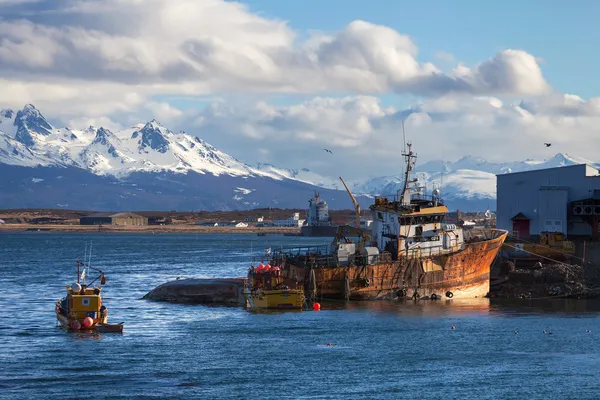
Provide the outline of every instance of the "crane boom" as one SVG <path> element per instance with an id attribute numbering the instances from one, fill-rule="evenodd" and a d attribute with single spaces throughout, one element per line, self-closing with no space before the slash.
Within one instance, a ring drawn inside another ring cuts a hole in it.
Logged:
<path id="1" fill-rule="evenodd" d="M 360 229 L 360 206 L 358 202 L 346 184 L 341 176 L 339 177 L 342 182 L 352 201 L 354 205 L 356 214 L 356 228 Z"/>

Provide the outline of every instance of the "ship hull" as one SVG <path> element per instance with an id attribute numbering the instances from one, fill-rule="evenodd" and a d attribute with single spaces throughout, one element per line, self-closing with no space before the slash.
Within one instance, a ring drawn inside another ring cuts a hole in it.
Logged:
<path id="1" fill-rule="evenodd" d="M 301 235 L 308 237 L 335 237 L 337 230 L 337 226 L 302 226 L 301 229 Z"/>
<path id="2" fill-rule="evenodd" d="M 261 293 L 251 292 L 245 293 L 246 300 L 249 308 L 256 309 L 296 309 L 301 310 L 302 308 L 304 299 L 302 290 L 268 290 Z"/>
<path id="3" fill-rule="evenodd" d="M 312 268 L 290 262 L 283 269 L 286 278 L 304 284 L 305 292 L 310 300 L 324 298 L 335 299 L 366 300 L 404 298 L 421 298 L 425 296 L 436 298 L 477 298 L 486 296 L 489 291 L 490 277 L 490 268 L 507 235 L 506 231 L 496 231 L 491 239 L 467 244 L 463 249 L 449 254 L 441 254 L 424 257 L 379 263 L 361 266 L 345 266 L 321 267 L 317 265 Z"/>

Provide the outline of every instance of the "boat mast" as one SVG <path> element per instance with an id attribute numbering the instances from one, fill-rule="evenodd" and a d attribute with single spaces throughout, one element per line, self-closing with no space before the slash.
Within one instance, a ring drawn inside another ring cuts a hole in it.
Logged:
<path id="1" fill-rule="evenodd" d="M 406 169 L 404 172 L 404 185 L 402 188 L 401 203 L 403 205 L 410 206 L 410 190 L 409 185 L 417 181 L 417 179 L 411 180 L 410 175 L 414 164 L 414 160 L 417 156 L 412 150 L 412 143 L 407 143 L 404 139 L 404 120 L 402 120 L 402 137 L 404 141 L 404 150 L 402 153 L 406 161 Z M 408 146 L 408 151 L 405 150 Z"/>

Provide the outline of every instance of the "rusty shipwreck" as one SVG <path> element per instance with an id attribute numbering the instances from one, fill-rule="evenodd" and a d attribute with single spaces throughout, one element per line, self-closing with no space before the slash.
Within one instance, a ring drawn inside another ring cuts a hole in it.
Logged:
<path id="1" fill-rule="evenodd" d="M 269 260 L 271 265 L 280 267 L 284 278 L 291 283 L 302 283 L 307 300 L 313 302 L 321 298 L 359 300 L 405 298 L 419 299 L 464 298 L 484 297 L 489 291 L 490 267 L 507 236 L 508 231 L 493 229 L 463 231 L 458 225 L 446 223 L 446 215 L 449 211 L 441 199 L 439 189 L 433 189 L 430 196 L 422 194 L 411 175 L 416 159 L 409 143 L 406 151 L 402 152 L 406 162 L 403 189 L 395 196 L 377 197 L 370 207 L 373 219 L 370 236 L 356 223 L 355 227 L 340 226 L 331 245 L 274 251 Z M 358 210 L 354 196 L 348 191 Z"/>

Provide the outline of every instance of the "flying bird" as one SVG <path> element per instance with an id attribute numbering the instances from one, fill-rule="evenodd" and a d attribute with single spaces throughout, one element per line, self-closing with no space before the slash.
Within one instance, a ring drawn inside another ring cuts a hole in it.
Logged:
<path id="1" fill-rule="evenodd" d="M 333 154 L 331 150 L 327 149 L 322 149 L 325 150 L 325 151 L 330 153 Z"/>
<path id="2" fill-rule="evenodd" d="M 543 144 L 547 147 L 550 147 L 551 145 L 551 143 L 545 143 Z"/>

